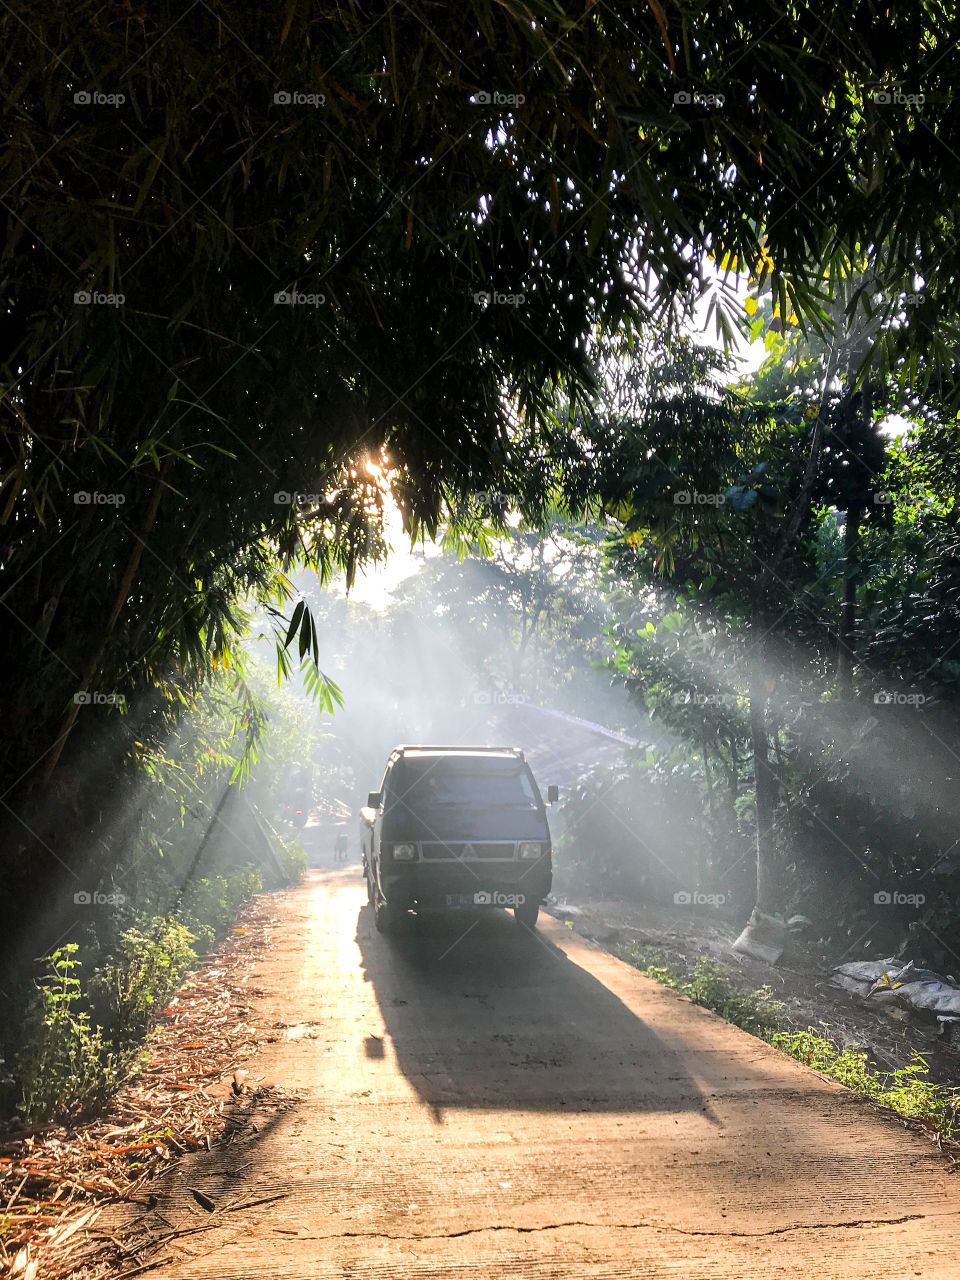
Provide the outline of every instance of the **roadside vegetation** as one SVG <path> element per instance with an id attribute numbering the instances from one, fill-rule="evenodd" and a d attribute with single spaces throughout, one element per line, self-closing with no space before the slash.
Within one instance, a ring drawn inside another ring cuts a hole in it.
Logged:
<path id="1" fill-rule="evenodd" d="M 769 986 L 752 992 L 738 986 L 729 970 L 714 960 L 698 957 L 691 974 L 684 978 L 669 966 L 669 957 L 655 949 L 632 943 L 619 948 L 619 955 L 645 975 L 678 991 L 679 993 L 827 1077 L 909 1120 L 918 1121 L 944 1140 L 960 1141 L 960 1087 L 935 1083 L 926 1078 L 928 1065 L 921 1054 L 915 1052 L 911 1062 L 898 1070 L 882 1071 L 870 1062 L 868 1054 L 856 1048 L 839 1046 L 830 1038 L 829 1028 L 798 1030 L 788 1028 L 785 1006 L 776 1000 Z"/>
<path id="2" fill-rule="evenodd" d="M 309 757 L 322 732 L 306 725 L 308 700 L 286 688 L 269 702 L 247 689 L 263 724 L 269 715 L 273 731 L 270 745 L 260 737 L 254 752 L 246 736 L 236 734 L 231 705 L 214 681 L 199 709 L 148 761 L 149 784 L 136 798 L 135 819 L 106 834 L 123 857 L 109 875 L 92 861 L 73 900 L 71 940 L 8 973 L 8 1015 L 0 1027 L 0 1117 L 18 1116 L 27 1124 L 86 1116 L 104 1105 L 140 1065 L 146 1035 L 200 957 L 214 950 L 235 926 L 238 913 L 260 890 L 298 882 L 306 868 L 306 855 L 297 833 L 284 829 L 276 808 L 281 776 L 295 749 Z M 251 661 L 251 680 L 263 693 L 267 681 L 256 661 Z M 246 783 L 241 790 L 233 780 L 240 774 Z"/>
<path id="3" fill-rule="evenodd" d="M 225 877 L 204 877 L 191 882 L 189 899 L 175 916 L 138 919 L 104 946 L 92 940 L 85 945 L 67 943 L 48 954 L 23 1003 L 22 1017 L 10 1066 L 0 1084 L 4 1115 L 17 1114 L 30 1125 L 57 1117 L 78 1119 L 107 1103 L 144 1058 L 143 1039 L 199 958 L 227 934 L 241 907 L 262 887 L 258 873 L 248 870 Z"/>

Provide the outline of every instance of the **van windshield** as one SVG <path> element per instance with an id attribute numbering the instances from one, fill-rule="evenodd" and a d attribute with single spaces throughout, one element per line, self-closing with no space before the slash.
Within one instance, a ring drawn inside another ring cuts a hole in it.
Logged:
<path id="1" fill-rule="evenodd" d="M 426 759 L 421 761 L 404 761 L 396 771 L 391 790 L 390 802 L 417 812 L 440 808 L 489 809 L 494 808 L 533 810 L 537 808 L 537 801 L 529 776 L 523 767 L 510 766 L 493 769 Z"/>

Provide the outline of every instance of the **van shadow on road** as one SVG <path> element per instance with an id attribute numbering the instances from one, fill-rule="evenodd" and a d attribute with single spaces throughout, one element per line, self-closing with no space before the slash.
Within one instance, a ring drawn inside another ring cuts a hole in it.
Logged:
<path id="1" fill-rule="evenodd" d="M 398 1068 L 430 1107 L 530 1109 L 562 1112 L 605 1111 L 694 1111 L 715 1122 L 703 1093 L 683 1066 L 680 1055 L 603 984 L 573 962 L 539 931 L 529 931 L 502 910 L 410 918 L 395 938 L 377 934 L 370 906 L 359 913 L 356 939 L 362 955 L 365 977 L 374 988 Z M 368 1057 L 383 1056 L 383 1045 L 367 1042 Z"/>

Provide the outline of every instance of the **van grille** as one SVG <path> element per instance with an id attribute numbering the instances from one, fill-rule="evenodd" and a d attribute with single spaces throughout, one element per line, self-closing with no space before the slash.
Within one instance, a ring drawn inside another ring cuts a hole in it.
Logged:
<path id="1" fill-rule="evenodd" d="M 420 845 L 422 861 L 439 862 L 459 861 L 466 862 L 516 860 L 516 842 L 424 842 Z"/>

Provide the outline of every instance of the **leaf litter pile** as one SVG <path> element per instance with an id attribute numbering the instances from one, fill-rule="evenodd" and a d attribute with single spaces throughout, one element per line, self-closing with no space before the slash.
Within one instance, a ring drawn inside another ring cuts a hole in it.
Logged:
<path id="1" fill-rule="evenodd" d="M 271 898 L 263 895 L 248 906 L 217 953 L 205 958 L 160 1016 L 135 1073 L 104 1114 L 86 1122 L 63 1122 L 0 1130 L 0 1275 L 26 1280 L 62 1280 L 103 1275 L 134 1276 L 166 1260 L 161 1257 L 143 1265 L 142 1258 L 165 1243 L 163 1233 L 125 1232 L 126 1241 L 96 1227 L 105 1206 L 123 1201 L 153 1209 L 150 1183 L 187 1153 L 232 1138 L 249 1123 L 234 1108 L 244 1094 L 246 1103 L 283 1109 L 293 1101 L 277 1087 L 249 1091 L 239 1064 L 257 1048 L 256 1028 L 247 1021 L 251 964 L 267 946 Z M 213 1216 L 253 1206 L 240 1203 L 217 1206 L 197 1193 L 197 1202 Z M 167 1233 L 167 1238 L 206 1228 Z"/>

